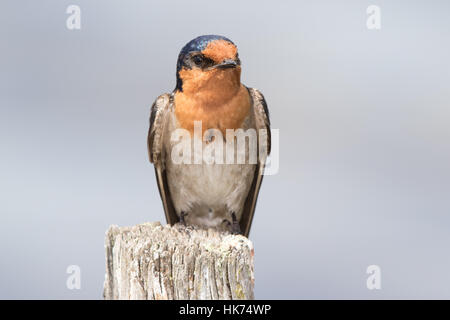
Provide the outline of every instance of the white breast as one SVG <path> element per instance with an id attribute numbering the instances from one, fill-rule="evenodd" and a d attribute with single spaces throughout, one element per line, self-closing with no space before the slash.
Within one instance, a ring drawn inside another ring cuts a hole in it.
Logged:
<path id="1" fill-rule="evenodd" d="M 209 163 L 211 159 L 206 155 L 211 155 L 211 143 L 203 142 L 200 148 L 195 149 L 192 143 L 191 154 L 191 160 L 204 158 L 208 161 L 197 164 L 174 163 L 171 153 L 179 142 L 170 141 L 170 135 L 178 128 L 174 114 L 169 121 L 167 134 L 165 136 L 165 146 L 171 146 L 166 152 L 166 168 L 169 188 L 175 209 L 178 215 L 183 211 L 187 213 L 186 220 L 188 224 L 200 225 L 209 227 L 221 224 L 224 219 L 231 220 L 231 212 L 235 213 L 239 220 L 245 200 L 247 196 L 255 174 L 256 164 L 248 164 L 248 157 L 245 164 L 229 164 Z M 244 130 L 250 127 L 254 127 L 254 118 L 249 116 L 244 123 Z M 235 153 L 237 152 L 235 145 Z"/>

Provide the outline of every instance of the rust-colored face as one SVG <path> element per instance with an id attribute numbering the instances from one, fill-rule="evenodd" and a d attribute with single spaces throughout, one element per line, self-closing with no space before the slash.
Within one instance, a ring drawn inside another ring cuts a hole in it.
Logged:
<path id="1" fill-rule="evenodd" d="M 212 60 L 217 64 L 219 64 L 227 60 L 234 60 L 238 59 L 237 53 L 237 49 L 235 45 L 225 40 L 216 40 L 209 43 L 205 49 L 201 52 L 204 56 Z"/>
<path id="2" fill-rule="evenodd" d="M 210 42 L 201 50 L 192 50 L 184 55 L 180 63 L 178 74 L 179 79 L 182 84 L 178 89 L 186 94 L 195 94 L 201 91 L 221 90 L 223 89 L 230 90 L 237 89 L 240 84 L 240 71 L 241 73 L 240 62 L 236 46 L 229 41 L 222 39 L 218 39 Z"/>
<path id="3" fill-rule="evenodd" d="M 202 121 L 203 130 L 213 128 L 221 130 L 224 135 L 226 130 L 239 128 L 249 112 L 251 102 L 246 88 L 240 82 L 241 67 L 236 46 L 226 39 L 215 39 L 206 43 L 199 43 L 194 39 L 194 45 L 180 55 L 177 75 L 181 85 L 177 84 L 177 89 L 175 93 L 175 113 L 180 126 L 192 132 L 194 121 Z"/>

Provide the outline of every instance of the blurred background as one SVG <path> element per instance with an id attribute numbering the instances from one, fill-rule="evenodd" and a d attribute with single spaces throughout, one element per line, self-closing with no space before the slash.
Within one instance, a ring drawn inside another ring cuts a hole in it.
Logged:
<path id="1" fill-rule="evenodd" d="M 341 1 L 177 1 L 59 0 L 21 1 L 5 0 L 0 6 L 0 298 L 63 299 L 101 299 L 104 277 L 104 234 L 110 224 L 125 226 L 151 221 L 165 221 L 152 166 L 147 159 L 146 140 L 150 107 L 157 95 L 174 89 L 176 60 L 182 45 L 200 34 L 226 35 L 238 45 L 243 67 L 242 82 L 263 91 L 271 111 L 272 127 L 280 130 L 280 173 L 264 178 L 250 238 L 255 246 L 255 296 L 261 299 L 351 299 L 450 298 L 450 89 L 450 3 L 446 1 L 367 0 Z M 375 264 L 381 268 L 381 290 L 366 289 L 366 267 Z M 81 8 L 81 30 L 68 30 L 66 8 L 73 3 Z M 368 5 L 378 5 L 381 10 L 381 30 L 369 30 L 366 26 Z M 81 267 L 81 290 L 69 290 L 66 286 L 68 265 Z"/>

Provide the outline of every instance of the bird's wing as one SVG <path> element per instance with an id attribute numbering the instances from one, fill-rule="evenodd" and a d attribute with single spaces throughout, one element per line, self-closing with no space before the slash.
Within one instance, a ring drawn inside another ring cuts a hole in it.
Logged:
<path id="1" fill-rule="evenodd" d="M 163 94 L 156 99 L 151 108 L 150 123 L 147 142 L 149 159 L 154 165 L 157 182 L 160 195 L 162 200 L 167 223 L 172 224 L 172 225 L 178 221 L 178 217 L 176 213 L 170 193 L 167 180 L 167 176 L 165 168 L 165 153 L 163 145 L 163 142 L 165 130 L 165 126 L 168 114 L 170 111 L 172 97 L 168 94 Z"/>
<path id="2" fill-rule="evenodd" d="M 258 152 L 259 150 L 258 160 L 252 184 L 244 205 L 243 211 L 239 222 L 242 233 L 247 237 L 248 237 L 255 209 L 257 198 L 262 181 L 266 158 L 270 154 L 271 144 L 270 124 L 268 108 L 265 99 L 261 92 L 253 88 L 247 88 L 253 101 L 253 108 L 255 115 L 256 125 L 258 140 Z M 261 128 L 266 130 L 266 134 L 261 136 L 260 132 Z"/>

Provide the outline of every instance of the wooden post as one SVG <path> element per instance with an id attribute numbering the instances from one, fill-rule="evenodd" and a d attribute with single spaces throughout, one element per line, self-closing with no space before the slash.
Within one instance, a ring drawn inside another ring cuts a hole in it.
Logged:
<path id="1" fill-rule="evenodd" d="M 138 225 L 131 227 L 123 227 L 111 226 L 107 232 L 105 241 L 106 257 L 106 272 L 103 295 L 105 299 L 254 299 L 253 289 L 254 285 L 253 246 L 251 242 L 243 236 L 220 232 L 212 229 L 206 230 L 177 225 L 173 226 L 163 226 L 158 222 Z"/>

